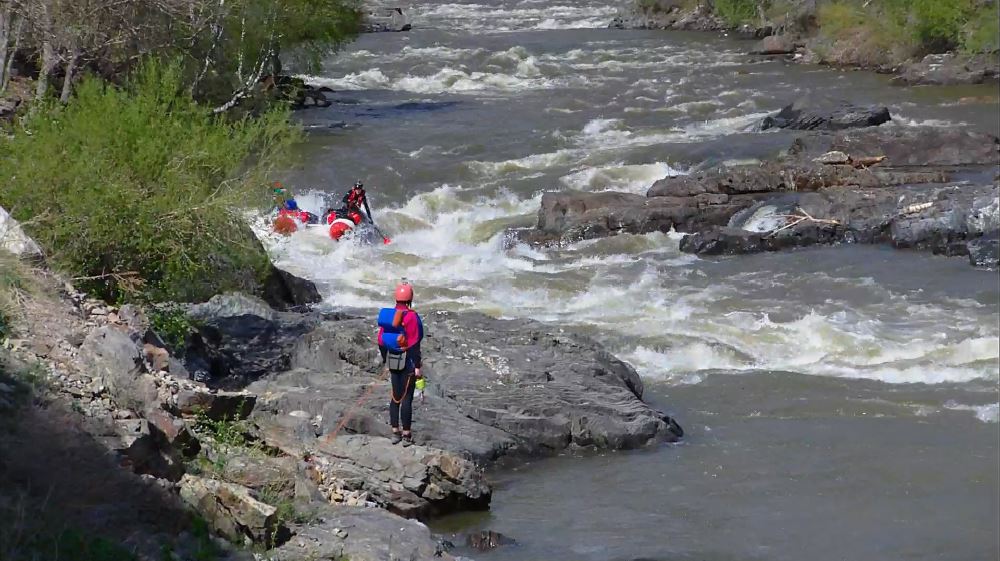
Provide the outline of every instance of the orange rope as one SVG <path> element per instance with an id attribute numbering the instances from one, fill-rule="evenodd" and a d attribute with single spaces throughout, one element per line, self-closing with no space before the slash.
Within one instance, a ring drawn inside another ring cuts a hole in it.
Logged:
<path id="1" fill-rule="evenodd" d="M 355 411 L 365 403 L 369 399 L 377 384 L 383 380 L 389 370 L 386 368 L 369 386 L 367 389 L 357 401 L 347 412 L 334 430 L 323 438 L 323 442 L 326 443 L 335 438 L 351 419 Z M 390 393 L 393 398 L 392 391 L 390 388 Z"/>

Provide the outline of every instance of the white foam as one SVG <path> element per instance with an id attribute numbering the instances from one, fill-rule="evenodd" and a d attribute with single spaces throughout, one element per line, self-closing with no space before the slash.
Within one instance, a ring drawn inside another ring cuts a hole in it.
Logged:
<path id="1" fill-rule="evenodd" d="M 944 406 L 947 409 L 953 410 L 968 411 L 972 412 L 977 419 L 985 423 L 998 423 L 1000 420 L 1000 404 L 997 403 L 984 405 L 968 405 L 960 404 L 954 401 L 947 401 Z"/>

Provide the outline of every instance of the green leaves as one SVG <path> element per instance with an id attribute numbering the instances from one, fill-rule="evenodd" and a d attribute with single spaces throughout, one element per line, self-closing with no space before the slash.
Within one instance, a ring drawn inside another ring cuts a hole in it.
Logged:
<path id="1" fill-rule="evenodd" d="M 38 108 L 11 140 L 0 145 L 0 173 L 11 178 L 0 195 L 0 203 L 22 222 L 56 264 L 81 280 L 81 285 L 108 300 L 143 299 L 200 300 L 224 290 L 252 290 L 269 260 L 243 218 L 244 209 L 266 203 L 267 175 L 299 135 L 288 123 L 287 109 L 274 109 L 257 118 L 247 117 L 233 121 L 213 114 L 188 94 L 180 65 L 154 62 L 146 61 L 123 87 L 114 87 L 91 77 L 82 82 L 72 103 L 66 106 L 52 104 Z"/>

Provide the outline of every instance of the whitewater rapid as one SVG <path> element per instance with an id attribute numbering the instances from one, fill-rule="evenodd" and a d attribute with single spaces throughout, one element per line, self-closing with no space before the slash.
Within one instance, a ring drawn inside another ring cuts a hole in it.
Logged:
<path id="1" fill-rule="evenodd" d="M 741 46 L 697 36 L 676 43 L 651 35 L 619 35 L 603 30 L 615 9 L 592 1 L 570 5 L 530 0 L 491 4 L 427 3 L 414 8 L 413 18 L 428 30 L 411 34 L 363 38 L 305 80 L 337 91 L 333 114 L 304 114 L 310 130 L 346 125 L 310 138 L 306 164 L 294 179 L 300 205 L 307 210 L 327 209 L 358 176 L 366 181 L 378 224 L 392 235 L 391 245 L 369 246 L 331 242 L 320 229 L 275 239 L 261 220 L 257 228 L 279 266 L 317 281 L 330 308 L 373 309 L 384 304 L 390 287 L 403 276 L 415 284 L 419 309 L 477 310 L 499 317 L 530 317 L 582 330 L 600 339 L 650 381 L 669 385 L 702 383 L 708 376 L 784 372 L 827 378 L 872 380 L 890 384 L 995 386 L 999 378 L 1000 338 L 995 287 L 975 291 L 978 272 L 961 270 L 962 288 L 927 289 L 898 271 L 939 268 L 945 277 L 960 268 L 952 260 L 872 248 L 813 250 L 735 260 L 702 260 L 678 251 L 680 234 L 627 235 L 545 250 L 507 243 L 507 228 L 533 226 L 543 191 L 567 189 L 644 193 L 655 180 L 724 164 L 755 163 L 788 147 L 788 136 L 749 132 L 763 116 L 803 94 L 887 97 L 898 117 L 891 126 L 946 126 L 971 120 L 961 107 L 931 105 L 907 92 L 894 93 L 874 78 L 855 79 L 746 58 Z M 986 423 L 997 423 L 996 406 L 954 402 L 947 409 L 965 411 Z"/>

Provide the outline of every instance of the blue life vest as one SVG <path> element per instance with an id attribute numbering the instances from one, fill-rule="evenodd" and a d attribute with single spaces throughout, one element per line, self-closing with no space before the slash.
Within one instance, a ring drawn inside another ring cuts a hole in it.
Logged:
<path id="1" fill-rule="evenodd" d="M 298 206 L 296 201 L 295 200 L 290 198 L 285 201 L 285 209 L 291 211 L 296 211 L 298 210 Z"/>
<path id="2" fill-rule="evenodd" d="M 400 310 L 393 308 L 384 308 L 379 311 L 378 323 L 382 330 L 382 335 L 377 342 L 390 353 L 403 353 L 405 360 L 404 366 L 399 370 L 404 371 L 413 371 L 421 362 L 421 355 L 420 344 L 424 335 L 424 331 L 421 318 L 417 313 L 407 309 Z M 418 341 L 406 341 L 403 319 L 408 313 L 413 313 L 417 319 Z M 406 347 L 405 353 L 402 347 Z"/>
<path id="3" fill-rule="evenodd" d="M 412 313 L 417 314 L 409 310 L 401 310 L 393 308 L 384 308 L 380 310 L 378 317 L 378 324 L 383 330 L 379 343 L 391 351 L 398 352 L 402 351 L 404 347 L 411 346 L 415 344 L 419 344 L 419 340 L 416 342 L 410 342 L 406 341 L 403 319 L 407 314 Z M 423 331 L 422 320 L 416 314 L 419 337 L 421 341 L 423 337 Z"/>

